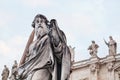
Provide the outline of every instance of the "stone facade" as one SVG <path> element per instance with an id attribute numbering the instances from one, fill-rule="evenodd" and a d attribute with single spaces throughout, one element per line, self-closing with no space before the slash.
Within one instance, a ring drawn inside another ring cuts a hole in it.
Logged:
<path id="1" fill-rule="evenodd" d="M 72 66 L 72 72 L 70 76 L 70 80 L 120 80 L 120 54 L 118 54 L 114 56 L 107 56 L 103 58 L 97 58 L 99 57 L 93 58 L 92 58 L 85 60 L 77 62 L 74 62 Z"/>

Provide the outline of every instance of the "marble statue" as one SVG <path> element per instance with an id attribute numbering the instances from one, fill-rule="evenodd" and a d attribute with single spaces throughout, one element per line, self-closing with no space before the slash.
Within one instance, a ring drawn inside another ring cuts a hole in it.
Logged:
<path id="1" fill-rule="evenodd" d="M 11 73 L 10 80 L 16 80 L 17 79 L 18 71 L 18 64 L 16 60 L 15 60 L 13 65 L 12 68 Z"/>
<path id="2" fill-rule="evenodd" d="M 89 52 L 92 57 L 97 57 L 97 52 L 99 47 L 98 44 L 95 43 L 95 41 L 92 41 L 92 43 L 88 48 Z"/>
<path id="3" fill-rule="evenodd" d="M 57 21 L 54 19 L 53 19 L 49 22 L 45 16 L 41 14 L 37 14 L 39 15 L 36 15 L 33 21 L 32 26 L 34 29 L 30 36 L 28 41 L 24 52 L 20 62 L 18 70 L 19 78 L 21 80 L 68 80 L 68 79 L 70 72 L 71 62 L 71 58 L 70 51 L 67 45 L 66 37 L 63 31 L 59 29 L 58 24 L 57 26 Z"/>
<path id="4" fill-rule="evenodd" d="M 71 55 L 71 62 L 73 63 L 74 62 L 75 52 L 75 47 L 69 46 L 69 48 Z"/>
<path id="5" fill-rule="evenodd" d="M 107 42 L 104 40 L 109 49 L 109 55 L 112 56 L 110 55 L 115 55 L 116 53 L 117 45 L 116 41 L 111 37 L 113 36 L 109 36 L 110 41 L 108 42 Z"/>
<path id="6" fill-rule="evenodd" d="M 9 70 L 7 66 L 5 65 L 4 64 L 4 68 L 1 75 L 2 75 L 2 80 L 7 80 L 9 76 Z"/>

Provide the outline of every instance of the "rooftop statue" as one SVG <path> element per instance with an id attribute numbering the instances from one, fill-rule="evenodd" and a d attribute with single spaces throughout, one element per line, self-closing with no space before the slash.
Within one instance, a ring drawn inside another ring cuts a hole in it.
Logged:
<path id="1" fill-rule="evenodd" d="M 69 75 L 70 73 L 71 61 L 70 51 L 67 45 L 66 37 L 63 31 L 59 29 L 58 24 L 57 26 L 57 21 L 54 19 L 53 19 L 49 22 L 45 16 L 40 14 L 39 14 L 37 15 L 36 15 L 33 21 L 32 26 L 34 29 L 30 36 L 24 52 L 20 62 L 19 69 L 18 68 L 19 78 L 21 80 L 68 80 Z"/>
<path id="2" fill-rule="evenodd" d="M 117 50 L 117 45 L 116 41 L 111 37 L 113 36 L 109 36 L 110 41 L 108 42 L 107 42 L 104 40 L 109 49 L 109 55 L 112 56 L 110 55 L 115 55 Z"/>
<path id="3" fill-rule="evenodd" d="M 15 60 L 13 65 L 12 68 L 11 73 L 10 80 L 16 80 L 18 75 L 18 64 L 16 60 Z"/>
<path id="4" fill-rule="evenodd" d="M 74 62 L 75 52 L 75 47 L 69 46 L 69 48 L 71 55 L 71 62 L 73 63 Z"/>
<path id="5" fill-rule="evenodd" d="M 2 80 L 7 80 L 9 76 L 9 70 L 7 66 L 5 65 L 4 64 L 4 68 L 1 75 L 2 75 Z"/>
<path id="6" fill-rule="evenodd" d="M 98 44 L 95 43 L 95 41 L 92 41 L 92 43 L 88 48 L 89 52 L 92 57 L 97 57 L 97 52 L 99 47 Z"/>

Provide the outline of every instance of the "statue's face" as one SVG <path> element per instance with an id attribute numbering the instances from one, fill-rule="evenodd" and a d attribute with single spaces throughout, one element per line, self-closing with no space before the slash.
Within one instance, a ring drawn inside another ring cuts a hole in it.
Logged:
<path id="1" fill-rule="evenodd" d="M 41 17 L 39 17 L 35 19 L 35 35 L 38 37 L 47 31 L 44 30 L 47 30 L 47 27 L 45 23 L 45 20 L 40 18 Z"/>
<path id="2" fill-rule="evenodd" d="M 112 37 L 109 37 L 110 40 L 112 40 Z"/>
<path id="3" fill-rule="evenodd" d="M 39 17 L 35 19 L 35 28 L 37 28 L 41 26 L 42 26 L 43 22 L 44 24 L 44 19 L 42 19 Z"/>

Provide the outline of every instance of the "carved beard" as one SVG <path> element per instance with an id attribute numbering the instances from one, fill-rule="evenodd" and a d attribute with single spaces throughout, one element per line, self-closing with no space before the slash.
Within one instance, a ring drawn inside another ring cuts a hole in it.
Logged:
<path id="1" fill-rule="evenodd" d="M 40 27 L 36 28 L 35 34 L 36 34 L 37 39 L 40 38 L 46 34 L 48 34 L 49 31 L 47 27 L 38 26 Z"/>

